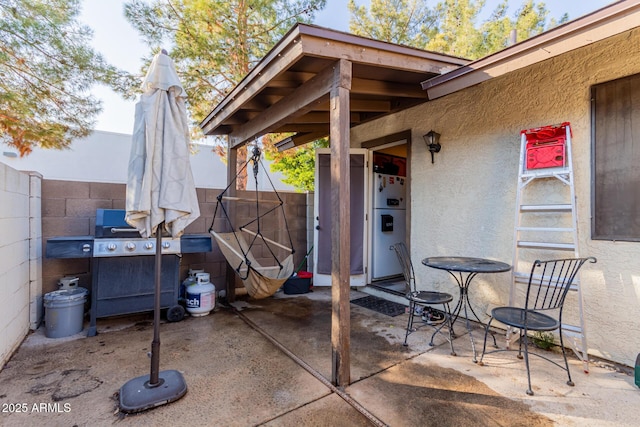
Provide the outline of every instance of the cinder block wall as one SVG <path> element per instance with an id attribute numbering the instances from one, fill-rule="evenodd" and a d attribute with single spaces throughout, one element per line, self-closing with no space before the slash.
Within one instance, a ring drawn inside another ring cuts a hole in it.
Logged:
<path id="1" fill-rule="evenodd" d="M 124 209 L 126 184 L 119 184 L 42 180 L 42 243 L 44 249 L 47 238 L 59 236 L 94 236 L 96 209 Z M 43 257 L 42 267 L 44 294 L 58 288 L 57 283 L 61 277 L 72 276 L 79 277 L 80 286 L 91 289 L 91 259 L 49 259 Z M 306 238 L 306 194 L 281 192 L 281 197 L 285 203 L 285 212 L 296 252 L 294 260 L 297 266 L 303 259 L 307 243 Z M 212 251 L 208 253 L 186 254 L 181 258 L 180 279 L 183 280 L 187 275 L 189 269 L 203 269 L 211 275 L 211 281 L 219 289 L 224 289 L 226 282 L 226 260 L 219 250 L 214 239 Z M 216 198 L 221 191 L 217 189 L 197 189 L 201 216 L 186 229 L 185 234 L 207 234 L 212 222 L 216 205 Z M 281 241 L 284 222 L 280 221 L 266 221 L 262 226 L 266 236 Z M 273 193 L 264 192 L 260 197 L 271 198 L 275 197 Z"/>
<path id="2" fill-rule="evenodd" d="M 30 309 L 33 308 L 33 318 L 31 323 L 38 323 L 42 312 L 40 308 L 41 297 L 40 258 L 41 254 L 39 209 L 40 174 L 20 172 L 0 162 L 0 340 L 0 369 L 18 347 L 30 329 Z"/>

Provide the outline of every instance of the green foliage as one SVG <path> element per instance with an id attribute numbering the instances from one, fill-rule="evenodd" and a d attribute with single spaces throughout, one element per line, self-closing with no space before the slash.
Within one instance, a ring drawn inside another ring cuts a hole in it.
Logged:
<path id="1" fill-rule="evenodd" d="M 536 331 L 532 338 L 533 343 L 539 348 L 546 350 L 548 350 L 555 346 L 555 341 L 553 333 L 549 332 L 540 331 Z"/>
<path id="2" fill-rule="evenodd" d="M 427 6 L 426 0 L 371 0 L 369 10 L 364 6 L 357 6 L 354 0 L 349 0 L 348 7 L 351 14 L 349 30 L 354 34 L 378 40 L 394 43 L 419 47 L 425 45 L 428 41 L 435 22 L 435 15 Z"/>
<path id="3" fill-rule="evenodd" d="M 525 0 L 512 18 L 507 17 L 508 1 L 504 0 L 496 6 L 489 19 L 478 25 L 478 17 L 485 6 L 487 0 L 444 0 L 437 3 L 433 8 L 429 8 L 427 0 L 372 0 L 369 10 L 364 6 L 357 6 L 355 0 L 349 0 L 349 9 L 352 15 L 350 22 L 350 31 L 357 34 L 437 52 L 470 59 L 477 59 L 505 48 L 509 45 L 511 32 L 515 28 L 518 42 L 524 40 L 566 21 L 568 17 L 565 13 L 560 20 L 551 19 L 547 26 L 547 18 L 549 13 L 543 3 L 536 3 L 532 0 Z"/>
<path id="4" fill-rule="evenodd" d="M 436 19 L 435 36 L 431 38 L 425 47 L 428 50 L 444 53 L 460 57 L 473 58 L 478 57 L 477 51 L 482 41 L 480 32 L 475 25 L 478 15 L 485 4 L 485 0 L 476 1 L 468 0 L 446 0 L 443 2 L 439 2 L 435 9 Z"/>
<path id="5" fill-rule="evenodd" d="M 122 87 L 130 83 L 126 74 L 107 64 L 101 56 L 88 46 L 92 33 L 88 27 L 80 25 L 77 21 L 81 0 L 0 0 L 0 139 L 18 149 L 22 155 L 28 154 L 34 146 L 49 148 L 65 148 L 76 138 L 87 136 L 91 131 L 96 115 L 102 110 L 99 101 L 88 94 L 95 81 Z"/>
<path id="6" fill-rule="evenodd" d="M 267 151 L 265 153 L 266 158 L 274 161 L 271 166 L 271 171 L 284 173 L 285 177 L 282 182 L 294 186 L 297 191 L 303 192 L 307 191 L 311 192 L 314 191 L 315 168 L 315 152 L 317 148 L 325 148 L 329 146 L 328 138 L 324 138 L 290 150 L 284 153 L 278 153 L 273 150 Z"/>

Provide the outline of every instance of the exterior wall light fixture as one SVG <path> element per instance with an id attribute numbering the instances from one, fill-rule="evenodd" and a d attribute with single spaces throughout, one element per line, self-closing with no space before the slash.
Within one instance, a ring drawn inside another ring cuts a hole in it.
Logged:
<path id="1" fill-rule="evenodd" d="M 439 141 L 441 135 L 431 129 L 427 134 L 423 135 L 426 144 L 428 149 L 431 154 L 432 164 L 434 163 L 434 153 L 440 152 L 441 148 Z"/>

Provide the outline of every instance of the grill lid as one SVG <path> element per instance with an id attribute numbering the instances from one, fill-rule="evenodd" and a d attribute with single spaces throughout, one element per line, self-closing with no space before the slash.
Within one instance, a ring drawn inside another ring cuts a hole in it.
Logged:
<path id="1" fill-rule="evenodd" d="M 125 222 L 126 211 L 121 209 L 97 209 L 96 215 L 95 238 L 141 238 L 139 231 Z"/>

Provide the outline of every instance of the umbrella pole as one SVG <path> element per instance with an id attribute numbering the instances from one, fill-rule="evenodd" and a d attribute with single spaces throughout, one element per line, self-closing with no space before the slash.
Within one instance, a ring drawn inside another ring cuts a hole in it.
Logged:
<path id="1" fill-rule="evenodd" d="M 151 346 L 151 354 L 150 375 L 149 386 L 154 387 L 160 385 L 159 379 L 160 337 L 159 329 L 160 319 L 160 306 L 161 286 L 162 264 L 162 229 L 164 222 L 158 225 L 156 232 L 155 276 L 154 309 L 154 318 L 153 322 L 154 326 L 154 331 L 153 340 Z"/>
<path id="2" fill-rule="evenodd" d="M 162 236 L 163 222 L 157 227 L 156 236 L 154 310 L 154 334 L 151 346 L 151 360 L 150 375 L 141 376 L 130 380 L 121 387 L 119 398 L 121 411 L 129 413 L 138 412 L 172 402 L 179 399 L 187 393 L 187 386 L 181 373 L 176 370 L 170 370 L 159 372 L 160 335 L 159 331 L 161 304 L 162 248 Z"/>

